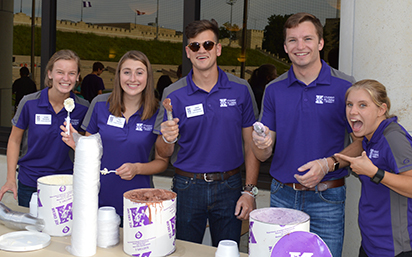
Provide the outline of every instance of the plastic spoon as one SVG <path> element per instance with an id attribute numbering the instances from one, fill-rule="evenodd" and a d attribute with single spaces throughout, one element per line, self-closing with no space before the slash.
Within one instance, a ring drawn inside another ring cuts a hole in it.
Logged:
<path id="1" fill-rule="evenodd" d="M 64 108 L 66 109 L 67 113 L 66 124 L 67 134 L 70 135 L 70 112 L 72 112 L 75 107 L 74 99 L 69 97 L 70 98 L 65 99 L 64 104 Z"/>

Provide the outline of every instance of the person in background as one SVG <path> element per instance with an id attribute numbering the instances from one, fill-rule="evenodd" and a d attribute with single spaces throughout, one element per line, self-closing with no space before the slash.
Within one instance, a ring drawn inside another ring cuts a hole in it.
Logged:
<path id="1" fill-rule="evenodd" d="M 165 88 L 171 84 L 173 83 L 168 75 L 162 75 L 158 80 L 156 87 L 156 97 L 159 101 L 160 100 L 162 99 L 162 95 Z"/>
<path id="2" fill-rule="evenodd" d="M 182 79 L 182 65 L 181 63 L 178 67 L 177 72 L 176 70 L 177 79 L 178 81 L 181 77 Z"/>
<path id="3" fill-rule="evenodd" d="M 76 84 L 75 88 L 73 90 L 74 93 L 78 96 L 84 99 L 83 95 L 81 93 L 81 88 L 82 80 L 83 80 L 81 75 L 79 75 L 79 79 L 77 83 Z"/>
<path id="4" fill-rule="evenodd" d="M 91 73 L 85 76 L 82 82 L 81 91 L 81 93 L 85 99 L 91 102 L 96 95 L 102 94 L 104 89 L 105 89 L 103 81 L 101 77 L 99 76 L 103 73 L 104 69 L 104 65 L 100 62 L 96 62 L 93 64 L 93 68 L 92 73 Z"/>
<path id="5" fill-rule="evenodd" d="M 23 97 L 24 96 L 37 91 L 36 85 L 33 81 L 33 80 L 29 78 L 29 74 L 30 74 L 29 70 L 27 67 L 24 67 L 20 68 L 20 78 L 15 80 L 12 86 L 12 93 L 15 94 L 15 111 L 20 102 Z"/>
<path id="6" fill-rule="evenodd" d="M 218 40 L 219 29 L 216 21 L 200 20 L 189 23 L 185 30 L 188 41 L 186 48 L 186 55 L 191 61 L 193 68 L 188 75 L 165 89 L 162 99 L 170 98 L 174 120 L 167 120 L 167 112 L 162 105 L 155 126 L 155 133 L 159 134 L 155 145 L 162 157 L 170 157 L 175 168 L 175 174 L 173 180 L 173 189 L 177 194 L 176 234 L 179 239 L 201 244 L 208 220 L 213 246 L 217 246 L 220 240 L 228 239 L 240 242 L 241 220 L 248 220 L 250 212 L 256 207 L 255 200 L 257 179 L 260 164 L 251 151 L 251 139 L 252 125 L 256 120 L 258 111 L 252 91 L 247 81 L 225 72 L 217 66 L 217 57 L 221 55 L 222 47 Z M 246 168 L 246 187 L 242 195 L 242 179 L 239 167 L 244 163 Z"/>
<path id="7" fill-rule="evenodd" d="M 151 65 L 146 55 L 139 51 L 133 50 L 124 54 L 117 65 L 112 92 L 97 96 L 92 102 L 81 127 L 86 131 L 86 136 L 99 133 L 101 137 L 103 148 L 103 154 L 101 160 L 101 169 L 116 170 L 116 173 L 110 173 L 106 175 L 101 174 L 100 179 L 99 206 L 113 206 L 121 217 L 123 216 L 123 194 L 127 191 L 134 189 L 151 187 L 151 175 L 162 172 L 167 168 L 168 159 L 160 157 L 155 151 L 154 160 L 150 161 L 151 152 L 158 136 L 152 133 L 159 105 L 154 93 L 154 79 Z M 74 149 L 75 145 L 71 134 L 67 136 L 65 127 L 61 126 L 62 140 Z"/>
<path id="8" fill-rule="evenodd" d="M 248 81 L 253 91 L 259 110 L 260 112 L 262 100 L 265 88 L 266 85 L 277 77 L 277 72 L 276 67 L 272 64 L 263 64 L 258 68 L 254 70 L 249 80 Z"/>
<path id="9" fill-rule="evenodd" d="M 378 80 L 361 80 L 350 87 L 346 93 L 346 117 L 355 135 L 363 138 L 363 152 L 361 156 L 353 158 L 342 154 L 336 154 L 337 157 L 349 162 L 353 172 L 359 175 L 362 186 L 359 204 L 359 224 L 362 240 L 359 257 L 377 256 L 384 257 L 405 257 L 412 256 L 412 230 L 410 229 L 412 222 L 412 169 L 410 161 L 412 157 L 412 138 L 405 128 L 398 123 L 397 117 L 389 114 L 391 104 L 385 88 Z"/>
<path id="10" fill-rule="evenodd" d="M 46 66 L 45 89 L 28 95 L 21 100 L 16 113 L 12 121 L 12 128 L 7 147 L 7 180 L 0 190 L 0 200 L 6 191 L 12 191 L 20 206 L 28 207 L 33 192 L 37 192 L 37 179 L 41 177 L 56 174 L 73 174 L 73 163 L 70 157 L 70 147 L 61 141 L 59 126 L 64 123 L 67 116 L 67 112 L 64 107 L 64 100 L 70 97 L 75 100 L 75 109 L 70 113 L 71 123 L 75 128 L 79 129 L 89 105 L 87 101 L 76 96 L 72 91 L 79 77 L 80 71 L 80 59 L 77 54 L 70 50 L 60 50 L 52 56 Z M 18 187 L 16 181 L 16 169 L 19 164 L 18 181 Z M 22 150 L 21 158 L 19 159 L 20 150 Z"/>
<path id="11" fill-rule="evenodd" d="M 310 230 L 318 235 L 325 241 L 334 257 L 340 257 L 343 248 L 345 203 L 346 194 L 345 179 L 349 170 L 341 168 L 349 164 L 333 154 L 341 151 L 350 156 L 358 156 L 361 152 L 361 140 L 354 137 L 354 142 L 345 148 L 350 128 L 345 119 L 345 91 L 355 82 L 354 78 L 330 67 L 320 57 L 320 52 L 324 46 L 323 27 L 318 18 L 311 14 L 305 13 L 297 13 L 288 18 L 284 26 L 284 48 L 292 63 L 291 69 L 266 86 L 260 120 L 265 126 L 265 135 L 260 135 L 253 131 L 253 150 L 259 161 L 264 161 L 273 155 L 270 171 L 272 178 L 270 207 L 280 207 L 296 209 L 307 213 L 311 218 Z"/>

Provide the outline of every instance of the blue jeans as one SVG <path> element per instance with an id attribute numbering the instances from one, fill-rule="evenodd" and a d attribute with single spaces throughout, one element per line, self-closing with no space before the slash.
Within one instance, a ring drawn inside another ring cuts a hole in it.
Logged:
<path id="1" fill-rule="evenodd" d="M 220 240 L 228 239 L 236 241 L 239 245 L 242 222 L 234 215 L 236 203 L 241 195 L 242 180 L 241 179 L 241 173 L 237 173 L 226 180 L 222 181 L 207 182 L 202 179 L 190 178 L 175 174 L 173 180 L 173 191 L 177 193 L 176 238 L 183 240 L 198 243 L 202 243 L 203 236 L 206 228 L 207 220 L 209 220 L 209 225 L 213 246 L 217 247 Z"/>
<path id="2" fill-rule="evenodd" d="M 19 181 L 18 182 L 18 202 L 19 206 L 28 207 L 31 199 L 32 194 L 35 192 L 37 192 L 37 188 L 35 187 L 26 186 Z"/>
<path id="3" fill-rule="evenodd" d="M 328 246 L 331 252 L 334 257 L 340 257 L 342 252 L 344 233 L 344 223 L 345 219 L 344 214 L 346 194 L 346 186 L 328 189 L 322 192 L 316 191 L 296 191 L 291 187 L 285 185 L 273 179 L 271 186 L 271 194 L 270 207 L 281 207 L 294 209 L 303 211 L 310 216 L 310 231 L 320 236 Z"/>

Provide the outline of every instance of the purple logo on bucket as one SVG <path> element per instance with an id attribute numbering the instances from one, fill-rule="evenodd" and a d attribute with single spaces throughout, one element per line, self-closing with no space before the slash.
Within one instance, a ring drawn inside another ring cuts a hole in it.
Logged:
<path id="1" fill-rule="evenodd" d="M 60 224 L 68 222 L 68 221 L 73 219 L 72 216 L 72 203 L 69 203 L 69 204 L 57 207 L 56 208 L 58 212 L 60 219 Z"/>
<path id="2" fill-rule="evenodd" d="M 60 192 L 64 192 L 66 189 L 66 185 L 65 187 L 64 185 L 60 187 L 59 190 Z"/>
<path id="3" fill-rule="evenodd" d="M 249 231 L 249 243 L 256 244 L 257 242 L 254 236 L 253 232 L 253 228 L 254 222 L 252 221 L 250 222 Z"/>
<path id="4" fill-rule="evenodd" d="M 132 216 L 133 223 L 133 227 L 138 227 L 151 224 L 154 222 L 151 222 L 149 218 L 146 214 L 145 212 L 148 207 L 149 206 L 141 206 L 139 209 L 135 208 L 130 208 L 130 209 Z"/>
<path id="5" fill-rule="evenodd" d="M 170 221 L 172 229 L 172 235 L 170 236 L 174 236 L 176 231 L 175 225 L 176 221 L 176 217 L 173 217 Z"/>
<path id="6" fill-rule="evenodd" d="M 41 189 L 37 190 L 38 194 L 38 207 L 43 207 L 43 206 L 40 199 L 40 190 Z"/>
<path id="7" fill-rule="evenodd" d="M 143 236 L 141 232 L 140 231 L 135 234 L 135 238 L 138 239 L 142 238 L 142 236 Z"/>
<path id="8" fill-rule="evenodd" d="M 271 257 L 311 257 L 316 256 L 329 257 L 333 257 L 328 247 L 320 237 L 315 234 L 309 232 L 301 231 L 295 231 L 285 235 L 274 245 L 272 250 Z"/>
<path id="9" fill-rule="evenodd" d="M 131 256 L 142 257 L 149 257 L 151 253 L 152 252 L 148 252 L 144 253 L 142 255 L 138 254 L 134 254 Z"/>
<path id="10" fill-rule="evenodd" d="M 67 226 L 65 226 L 62 231 L 64 234 L 68 233 L 70 230 L 71 229 Z"/>

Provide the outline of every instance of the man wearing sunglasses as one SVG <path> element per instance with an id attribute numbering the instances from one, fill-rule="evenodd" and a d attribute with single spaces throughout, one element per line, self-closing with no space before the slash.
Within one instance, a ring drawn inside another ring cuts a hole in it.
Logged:
<path id="1" fill-rule="evenodd" d="M 163 99 L 170 98 L 174 120 L 167 120 L 167 114 L 163 106 L 160 110 L 155 125 L 155 130 L 159 135 L 156 144 L 159 155 L 170 157 L 175 169 L 175 175 L 173 179 L 173 189 L 177 194 L 177 216 L 176 233 L 178 239 L 201 243 L 208 220 L 212 239 L 212 245 L 217 246 L 220 240 L 228 239 L 240 242 L 241 220 L 248 220 L 249 214 L 256 206 L 254 197 L 257 193 L 256 183 L 260 164 L 251 151 L 252 137 L 252 126 L 257 117 L 257 106 L 249 84 L 244 80 L 223 71 L 217 66 L 217 57 L 221 55 L 222 47 L 218 40 L 218 26 L 215 21 L 202 20 L 193 22 L 186 27 L 185 31 L 189 44 L 185 47 L 187 56 L 191 61 L 193 67 L 189 74 L 164 90 Z M 240 167 L 244 162 L 246 169 L 246 184 L 245 189 L 242 193 L 242 182 Z"/>

